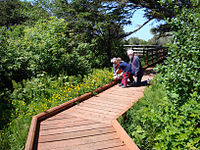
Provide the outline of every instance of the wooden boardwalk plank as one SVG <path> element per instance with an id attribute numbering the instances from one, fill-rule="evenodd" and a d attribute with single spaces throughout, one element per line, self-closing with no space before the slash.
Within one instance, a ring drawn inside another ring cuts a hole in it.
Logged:
<path id="1" fill-rule="evenodd" d="M 70 113 L 71 115 L 78 116 L 81 118 L 85 118 L 90 120 L 94 120 L 94 121 L 107 123 L 111 121 L 114 116 L 109 116 L 102 114 L 100 114 L 96 112 L 90 112 L 92 111 L 77 109 L 78 108 L 71 110 Z"/>
<path id="2" fill-rule="evenodd" d="M 132 99 L 132 97 L 127 95 L 127 96 L 116 95 L 112 94 L 103 94 L 105 95 L 100 95 L 96 97 L 102 98 L 106 98 L 111 100 L 112 99 L 123 99 L 127 100 L 127 101 Z"/>
<path id="3" fill-rule="evenodd" d="M 122 146 L 116 146 L 108 148 L 102 149 L 100 150 L 128 150 L 128 148 L 124 145 Z"/>
<path id="4" fill-rule="evenodd" d="M 92 124 L 87 124 L 85 125 L 72 127 L 60 128 L 56 129 L 44 130 L 40 130 L 39 136 L 40 135 L 47 135 L 60 133 L 67 132 L 75 132 L 83 130 L 84 130 L 97 128 L 112 126 L 108 124 L 106 125 L 102 123 L 90 123 Z"/>
<path id="5" fill-rule="evenodd" d="M 47 149 L 46 145 L 49 145 L 47 146 L 53 149 L 55 148 L 68 147 L 79 145 L 87 144 L 92 143 L 101 142 L 106 140 L 110 140 L 117 139 L 118 137 L 117 133 L 115 132 L 112 133 L 107 133 L 96 135 L 91 135 L 89 136 L 76 138 L 72 139 L 68 139 L 56 140 L 48 142 L 43 143 L 39 143 L 38 146 L 38 147 L 42 148 L 43 146 L 45 150 L 46 147 Z"/>
<path id="6" fill-rule="evenodd" d="M 116 103 L 115 102 L 111 103 L 108 102 L 108 103 L 104 101 L 89 101 L 86 103 L 93 104 L 100 105 L 104 107 L 111 106 L 109 107 L 115 108 L 122 109 L 128 105 L 132 104 L 131 103 L 130 101 L 128 104 L 124 104 L 123 106 L 119 105 Z"/>
<path id="7" fill-rule="evenodd" d="M 102 137 L 104 138 L 95 137 L 94 139 L 94 137 L 90 140 L 87 141 L 89 142 L 83 140 L 82 143 L 80 138 L 80 141 L 75 141 L 78 143 L 74 143 L 71 141 L 66 142 L 66 141 L 53 142 L 53 143 L 51 142 L 43 146 L 42 143 L 39 143 L 38 146 L 39 147 L 38 150 L 46 150 L 50 149 L 53 150 L 57 149 L 62 150 L 97 150 L 101 149 L 110 148 L 116 146 L 122 146 L 125 144 L 121 142 L 119 138 L 114 138 L 113 140 L 113 134 L 110 138 L 112 139 L 107 138 L 106 140 L 104 136 Z M 116 137 L 118 136 L 116 135 L 115 135 Z"/>
<path id="8" fill-rule="evenodd" d="M 40 128 L 39 132 L 37 149 L 40 150 L 129 150 L 129 149 L 133 150 L 130 146 L 126 145 L 127 140 L 124 140 L 119 133 L 117 128 L 110 122 L 114 119 L 121 114 L 131 107 L 132 103 L 138 100 L 143 94 L 145 87 L 137 87 L 121 88 L 116 85 L 111 88 L 76 105 L 59 113 L 40 122 Z M 153 76 L 145 76 L 146 79 Z M 128 135 L 124 135 L 124 137 L 128 137 Z M 130 138 L 128 141 L 132 141 Z M 133 148 L 136 150 L 139 148 Z"/>
<path id="9" fill-rule="evenodd" d="M 74 117 L 72 118 L 63 118 L 62 120 L 62 118 L 58 120 L 54 119 L 56 120 L 50 120 L 52 121 L 45 120 L 40 123 L 40 127 L 42 125 L 55 124 L 64 123 L 62 122 L 69 123 L 78 122 L 83 121 L 88 119 L 77 118 L 79 117 Z"/>
<path id="10" fill-rule="evenodd" d="M 40 128 L 42 130 L 56 129 L 61 128 L 71 127 L 84 125 L 87 124 L 93 123 L 95 121 L 87 120 L 79 120 L 81 121 L 73 122 L 69 123 L 65 122 L 55 124 L 51 124 L 41 125 Z"/>
<path id="11" fill-rule="evenodd" d="M 106 103 L 113 105 L 116 105 L 121 106 L 122 105 L 123 106 L 127 104 L 130 104 L 131 100 L 132 99 L 127 100 L 127 99 L 116 98 L 116 99 L 113 98 L 112 100 L 108 98 L 100 97 L 96 97 L 92 98 L 88 101 L 94 101 Z"/>
<path id="12" fill-rule="evenodd" d="M 96 135 L 104 134 L 107 133 L 111 133 L 116 132 L 114 128 L 109 126 L 110 127 L 106 126 L 105 127 L 90 129 L 77 131 L 75 132 L 71 131 L 73 132 L 65 132 L 56 134 L 46 135 L 41 135 L 39 138 L 38 142 L 42 143 L 43 142 L 53 141 L 55 140 L 57 141 L 63 139 L 72 139 L 76 138 L 85 137 Z"/>
<path id="13" fill-rule="evenodd" d="M 74 118 L 74 116 L 66 115 L 66 112 L 64 111 L 62 112 L 61 112 L 57 114 L 56 115 L 46 119 L 43 121 L 51 121 L 58 120 L 67 119 Z"/>
<path id="14" fill-rule="evenodd" d="M 86 110 L 88 110 L 89 111 L 98 113 L 106 115 L 114 115 L 114 116 L 118 114 L 119 113 L 115 113 L 113 112 L 107 111 L 100 109 L 92 108 L 86 107 L 82 105 L 76 107 L 79 109 Z M 75 107 L 74 107 L 75 109 L 77 108 Z"/>
<path id="15" fill-rule="evenodd" d="M 82 105 L 80 106 L 84 107 L 93 108 L 103 110 L 112 112 L 117 113 L 119 113 L 119 109 L 117 108 L 113 108 L 112 106 L 108 107 L 110 106 L 104 107 L 103 107 L 100 105 L 93 104 L 89 103 L 82 103 Z"/>

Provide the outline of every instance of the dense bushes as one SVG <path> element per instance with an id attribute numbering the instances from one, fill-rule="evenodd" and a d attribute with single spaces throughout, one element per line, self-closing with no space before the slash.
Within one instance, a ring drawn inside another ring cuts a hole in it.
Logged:
<path id="1" fill-rule="evenodd" d="M 177 32 L 174 32 L 174 44 L 171 45 L 169 49 L 169 56 L 166 62 L 165 61 L 165 66 L 160 67 L 159 71 L 163 74 L 162 78 L 168 92 L 168 95 L 173 102 L 179 105 L 181 105 L 188 101 L 187 100 L 191 98 L 191 95 L 195 94 L 195 93 L 200 91 L 200 54 L 200 48 L 199 37 L 200 33 L 199 29 L 200 25 L 199 16 L 200 8 L 190 10 L 183 10 L 183 13 L 177 18 L 173 19 L 170 23 L 171 27 L 177 29 Z"/>
<path id="2" fill-rule="evenodd" d="M 164 66 L 161 66 L 156 70 L 161 74 L 154 79 L 151 87 L 146 89 L 145 96 L 128 111 L 126 119 L 122 123 L 124 127 L 135 142 L 141 149 L 171 149 L 175 150 L 182 149 L 189 149 L 193 150 L 200 149 L 200 97 L 199 93 L 200 89 L 200 69 L 199 36 L 200 34 L 199 29 L 200 25 L 199 16 L 199 7 L 188 10 L 182 10 L 182 13 L 168 23 L 172 26 L 171 27 L 177 30 L 174 34 L 173 44 L 169 48 L 169 55 Z"/>
<path id="3" fill-rule="evenodd" d="M 12 80 L 18 82 L 22 82 L 22 80 L 34 77 L 36 77 L 41 74 L 47 74 L 51 76 L 59 75 L 62 71 L 67 73 L 67 75 L 76 75 L 80 74 L 83 75 L 89 73 L 91 70 L 91 65 L 85 57 L 84 55 L 80 55 L 74 48 L 70 47 L 70 39 L 66 34 L 69 30 L 65 21 L 61 19 L 52 18 L 49 20 L 45 20 L 41 19 L 32 27 L 22 25 L 14 26 L 10 26 L 9 30 L 5 27 L 0 27 L 0 55 L 1 59 L 0 66 L 0 90 L 1 88 L 0 95 L 1 101 L 0 110 L 1 114 L 0 119 L 1 122 L 0 129 L 2 128 L 4 124 L 8 122 L 9 118 L 5 117 L 10 115 L 10 110 L 12 107 L 11 100 L 9 103 L 8 100 L 9 96 L 13 88 L 12 84 Z"/>
<path id="4" fill-rule="evenodd" d="M 107 69 L 99 70 L 101 69 L 95 69 L 92 73 L 87 76 L 83 78 L 81 76 L 77 77 L 73 76 L 66 76 L 65 74 L 61 75 L 57 78 L 51 78 L 46 75 L 31 79 L 23 82 L 22 84 L 14 82 L 15 91 L 10 96 L 14 108 L 11 115 L 12 116 L 11 121 L 8 128 L 0 132 L 0 137 L 1 149 L 14 149 L 18 150 L 20 149 L 24 149 L 30 123 L 32 116 L 44 111 L 48 109 L 63 103 L 76 97 L 93 90 L 108 83 L 112 81 L 113 76 L 112 72 Z"/>
<path id="5" fill-rule="evenodd" d="M 1 69 L 1 73 L 4 73 L 6 77 L 10 76 L 11 79 L 18 80 L 23 79 L 34 75 L 35 76 L 39 73 L 45 72 L 52 75 L 58 74 L 62 69 L 70 74 L 83 74 L 87 73 L 90 66 L 84 56 L 75 51 L 71 45 L 70 47 L 71 38 L 65 34 L 70 31 L 65 21 L 61 19 L 52 18 L 50 20 L 46 20 L 40 19 L 33 27 L 21 26 L 13 26 L 8 30 L 3 27 L 1 28 L 2 38 L 2 45 L 1 50 L 2 62 Z"/>
<path id="6" fill-rule="evenodd" d="M 19 7 L 5 8 L 12 12 L 17 11 L 26 19 L 18 20 L 19 24 L 15 24 L 16 16 L 14 21 L 10 20 L 10 16 L 2 16 L 9 22 L 0 25 L 7 25 L 0 27 L 0 99 L 0 130 L 1 134 L 0 143 L 2 149 L 23 149 L 30 121 L 30 116 L 62 103 L 72 98 L 101 86 L 111 80 L 111 75 L 108 70 L 101 71 L 97 70 L 92 73 L 93 68 L 102 68 L 110 66 L 110 58 L 117 55 L 127 56 L 123 47 L 122 38 L 118 38 L 119 33 L 123 32 L 121 23 L 117 23 L 122 19 L 116 19 L 117 14 L 111 18 L 112 15 L 109 12 L 109 19 L 107 13 L 101 13 L 98 7 L 105 7 L 100 3 L 90 3 L 90 1 L 73 1 L 66 5 L 67 2 L 62 1 L 52 2 L 51 5 L 46 6 L 41 3 L 49 3 L 46 1 L 40 1 L 24 2 L 14 1 L 24 5 L 20 10 L 16 9 Z M 83 3 L 87 6 L 82 10 Z M 53 7 L 58 3 L 62 5 Z M 11 1 L 1 2 L 6 4 Z M 54 11 L 60 11 L 58 14 Z M 87 79 L 87 74 L 90 74 Z"/>
<path id="7" fill-rule="evenodd" d="M 180 107 L 177 107 L 176 104 L 173 104 L 166 94 L 167 92 L 163 84 L 161 84 L 161 75 L 157 76 L 153 81 L 151 86 L 145 90 L 144 97 L 135 104 L 133 106 L 126 114 L 126 119 L 121 122 L 123 126 L 129 135 L 139 147 L 141 149 L 147 150 L 156 149 L 196 149 L 200 148 L 199 140 L 200 132 L 199 123 L 198 121 L 200 117 L 199 108 L 200 110 L 200 105 L 197 99 L 197 95 L 192 95 L 196 98 L 189 101 Z"/>
<path id="8" fill-rule="evenodd" d="M 78 75 L 83 77 L 86 74 L 91 73 L 92 68 L 102 68 L 105 66 L 110 66 L 110 60 L 106 54 L 107 48 L 102 46 L 105 39 L 102 36 L 94 38 L 94 36 L 91 41 L 84 40 L 87 39 L 82 34 L 78 34 L 71 29 L 68 22 L 63 19 L 59 19 L 55 17 L 50 17 L 47 19 L 42 18 L 36 22 L 31 26 L 20 25 L 16 26 L 10 26 L 9 29 L 5 27 L 0 27 L 0 55 L 1 59 L 0 66 L 0 89 L 1 89 L 0 93 L 1 103 L 0 108 L 1 122 L 0 129 L 6 124 L 9 119 L 4 116 L 9 116 L 9 111 L 12 107 L 12 101 L 8 101 L 10 93 L 12 93 L 13 87 L 12 81 L 20 82 L 22 83 L 24 79 L 28 79 L 35 78 L 41 75 L 45 74 L 51 77 L 58 76 L 63 72 L 69 76 L 73 75 L 78 76 Z M 119 48 L 123 45 L 119 40 L 113 41 L 112 46 L 108 51 L 115 49 L 115 53 L 112 55 L 118 55 L 124 50 Z"/>

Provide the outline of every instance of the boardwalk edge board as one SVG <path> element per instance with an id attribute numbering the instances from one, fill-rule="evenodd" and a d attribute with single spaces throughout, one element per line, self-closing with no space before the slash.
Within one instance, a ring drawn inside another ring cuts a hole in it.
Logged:
<path id="1" fill-rule="evenodd" d="M 29 130 L 28 136 L 26 141 L 25 150 L 33 150 L 34 148 L 34 144 L 36 136 L 37 129 L 38 127 L 38 123 L 39 121 L 49 117 L 56 114 L 61 111 L 73 105 L 77 102 L 79 102 L 90 98 L 96 94 L 97 92 L 97 94 L 113 86 L 117 83 L 117 80 L 115 80 L 101 87 L 97 88 L 94 92 L 90 92 L 82 95 L 66 102 L 50 109 L 34 116 L 32 118 L 31 124 Z"/>
<path id="2" fill-rule="evenodd" d="M 116 130 L 118 135 L 119 135 L 120 138 L 123 143 L 126 144 L 127 148 L 130 150 L 140 150 L 137 146 L 129 136 L 126 132 L 121 126 L 118 122 L 118 121 L 114 119 L 113 121 L 112 119 L 112 125 L 115 129 Z"/>

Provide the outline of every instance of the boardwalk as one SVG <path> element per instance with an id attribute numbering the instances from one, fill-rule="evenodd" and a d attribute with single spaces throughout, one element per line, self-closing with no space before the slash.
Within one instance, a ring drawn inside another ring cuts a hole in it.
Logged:
<path id="1" fill-rule="evenodd" d="M 39 150 L 104 150 L 119 150 L 138 149 L 136 145 L 130 140 L 132 139 L 127 139 L 127 135 L 124 134 L 124 131 L 119 131 L 121 127 L 117 124 L 116 119 L 125 112 L 132 106 L 132 103 L 136 101 L 143 96 L 143 92 L 146 87 L 139 87 L 121 88 L 116 85 L 107 90 L 93 97 L 78 104 L 55 115 L 40 122 L 38 136 L 36 146 L 35 148 Z M 143 77 L 143 81 L 148 78 L 153 78 L 153 74 L 148 74 Z M 126 144 L 128 142 L 124 142 L 124 139 L 129 141 L 130 145 Z"/>

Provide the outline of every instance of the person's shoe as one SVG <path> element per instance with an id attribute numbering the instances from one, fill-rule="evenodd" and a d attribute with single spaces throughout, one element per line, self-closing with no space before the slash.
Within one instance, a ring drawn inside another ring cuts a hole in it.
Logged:
<path id="1" fill-rule="evenodd" d="M 147 82 L 147 84 L 150 85 L 150 81 L 151 81 L 148 77 Z"/>
<path id="2" fill-rule="evenodd" d="M 118 83 L 118 86 L 122 86 L 124 84 Z"/>
<path id="3" fill-rule="evenodd" d="M 133 82 L 129 83 L 130 86 L 134 86 L 135 84 L 135 82 Z"/>
<path id="4" fill-rule="evenodd" d="M 123 84 L 121 87 L 122 88 L 126 88 Z"/>

